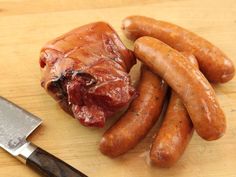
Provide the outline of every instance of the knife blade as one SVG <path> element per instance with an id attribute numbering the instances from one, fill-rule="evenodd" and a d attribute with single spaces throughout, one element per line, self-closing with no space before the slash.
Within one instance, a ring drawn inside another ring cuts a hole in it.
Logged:
<path id="1" fill-rule="evenodd" d="M 87 177 L 87 176 L 73 167 L 66 163 L 49 153 L 38 147 L 30 142 L 27 141 L 27 137 L 42 123 L 41 119 L 21 108 L 15 104 L 4 98 L 0 96 L 0 146 L 9 153 L 14 156 L 21 161 L 41 174 L 46 177 Z"/>

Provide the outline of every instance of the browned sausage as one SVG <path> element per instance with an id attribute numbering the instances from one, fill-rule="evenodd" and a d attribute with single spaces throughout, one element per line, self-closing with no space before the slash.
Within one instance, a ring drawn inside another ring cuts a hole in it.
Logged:
<path id="1" fill-rule="evenodd" d="M 146 17 L 140 16 L 130 16 L 123 20 L 123 23 L 122 27 L 127 37 L 133 40 L 143 36 L 149 36 L 154 37 L 164 42 L 175 49 L 179 51 L 184 51 L 192 53 L 197 59 L 201 70 L 206 77 L 210 82 L 221 83 L 227 82 L 233 78 L 235 70 L 232 62 L 222 51 L 212 44 L 206 40 L 189 31 L 178 26 L 167 22 L 162 21 L 158 21 L 154 19 Z"/>
<path id="2" fill-rule="evenodd" d="M 134 147 L 138 144 L 141 139 L 145 137 L 148 132 L 154 124 L 158 119 L 162 109 L 163 104 L 166 91 L 166 85 L 158 76 L 154 74 L 145 67 L 142 67 L 141 74 L 141 78 L 139 82 L 137 90 L 140 94 L 131 104 L 127 111 L 116 124 L 106 131 L 100 143 L 100 150 L 102 153 L 111 157 L 115 157 L 120 155 L 126 152 Z"/>
<path id="3" fill-rule="evenodd" d="M 163 122 L 160 129 L 156 135 L 153 141 L 150 152 L 150 158 L 152 163 L 158 166 L 163 167 L 169 167 L 176 163 L 184 152 L 192 136 L 193 132 L 193 127 L 192 122 L 181 100 L 172 89 L 171 97 L 168 106 L 166 114 L 165 114 Z M 193 55 L 184 54 L 191 62 L 197 66 L 197 61 Z"/>
<path id="4" fill-rule="evenodd" d="M 185 56 L 198 70 L 199 68 L 198 62 L 196 58 L 193 54 L 192 54 L 188 52 L 181 52 L 181 54 Z"/>
<path id="5" fill-rule="evenodd" d="M 157 39 L 150 37 L 141 37 L 135 41 L 134 46 L 134 52 L 136 56 L 154 72 L 164 79 L 171 88 L 178 94 L 186 108 L 190 116 L 196 130 L 199 135 L 203 138 L 207 140 L 214 140 L 220 138 L 224 134 L 226 127 L 226 122 L 224 114 L 217 101 L 215 93 L 213 89 L 207 80 L 202 73 L 187 60 L 184 56 L 172 48 Z"/>
<path id="6" fill-rule="evenodd" d="M 173 165 L 180 158 L 189 142 L 192 136 L 193 132 L 193 126 L 190 118 L 187 111 L 179 98 L 176 93 L 172 91 L 170 100 L 165 117 L 160 129 L 155 137 L 151 147 L 150 154 L 150 158 L 152 163 L 158 166 L 163 167 L 169 167 Z"/>

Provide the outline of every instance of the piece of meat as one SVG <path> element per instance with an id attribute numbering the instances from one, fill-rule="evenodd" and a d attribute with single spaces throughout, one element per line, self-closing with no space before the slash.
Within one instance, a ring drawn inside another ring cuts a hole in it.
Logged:
<path id="1" fill-rule="evenodd" d="M 188 112 L 195 128 L 197 133 L 203 138 L 207 140 L 214 140 L 220 138 L 225 133 L 226 125 L 226 121 L 224 113 L 219 104 L 216 97 L 215 93 L 213 89 L 207 80 L 201 72 L 195 67 L 180 53 L 157 39 L 151 37 L 142 37 L 136 40 L 134 44 L 134 52 L 137 58 L 138 58 L 145 64 L 154 72 L 164 79 L 167 83 L 178 95 L 182 101 Z"/>
<path id="2" fill-rule="evenodd" d="M 116 33 L 109 25 L 103 22 L 96 22 L 75 29 L 47 43 L 41 50 L 40 63 L 42 74 L 41 84 L 54 99 L 58 101 L 62 108 L 66 111 L 71 114 L 85 126 L 90 126 L 103 127 L 106 119 L 128 104 L 136 94 L 135 90 L 131 85 L 128 73 L 130 69 L 136 62 L 133 53 L 125 47 Z"/>
<path id="3" fill-rule="evenodd" d="M 110 128 L 105 132 L 102 139 L 100 143 L 100 150 L 102 153 L 111 157 L 116 157 L 124 153 L 133 148 L 144 138 L 155 123 L 158 119 L 160 115 L 162 109 L 167 87 L 165 83 L 162 79 L 153 73 L 143 65 L 141 68 L 141 77 L 137 89 L 140 95 L 133 101 L 128 109 L 124 115 Z"/>
<path id="4" fill-rule="evenodd" d="M 134 40 L 140 37 L 144 36 L 148 36 L 156 38 L 167 44 L 173 48 L 181 52 L 188 52 L 193 54 L 197 58 L 199 65 L 200 69 L 208 80 L 215 83 L 224 83 L 232 79 L 235 73 L 235 69 L 232 61 L 218 48 L 203 38 L 177 25 L 162 21 L 160 21 L 150 18 L 142 16 L 131 16 L 124 19 L 122 24 L 122 28 L 126 36 L 130 39 Z"/>

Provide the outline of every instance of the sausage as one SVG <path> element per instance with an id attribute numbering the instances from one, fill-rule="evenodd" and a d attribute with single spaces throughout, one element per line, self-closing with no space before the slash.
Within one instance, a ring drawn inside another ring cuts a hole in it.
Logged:
<path id="1" fill-rule="evenodd" d="M 192 136 L 193 132 L 193 126 L 190 118 L 187 111 L 179 98 L 176 93 L 172 91 L 170 100 L 165 117 L 160 129 L 155 137 L 151 147 L 150 154 L 150 158 L 152 163 L 160 167 L 169 167 L 176 163 L 183 153 L 189 142 Z"/>
<path id="2" fill-rule="evenodd" d="M 138 58 L 154 72 L 164 79 L 167 83 L 179 96 L 186 108 L 190 116 L 197 133 L 204 139 L 209 140 L 214 140 L 220 138 L 224 134 L 226 127 L 226 122 L 224 114 L 216 98 L 215 92 L 207 80 L 202 73 L 187 60 L 184 56 L 174 49 L 162 42 L 157 39 L 150 37 L 141 37 L 134 42 L 134 52 L 137 58 Z"/>
<path id="3" fill-rule="evenodd" d="M 133 101 L 125 114 L 109 129 L 105 132 L 100 143 L 100 150 L 102 153 L 111 157 L 115 157 L 120 155 L 135 147 L 147 134 L 151 128 L 158 119 L 162 109 L 167 87 L 161 78 L 154 74 L 145 67 L 142 66 L 141 71 L 141 77 L 137 89 L 139 96 Z"/>
<path id="4" fill-rule="evenodd" d="M 196 57 L 192 54 L 188 52 L 181 52 L 181 54 L 185 56 L 193 65 L 194 66 L 198 69 L 199 69 L 198 61 L 197 61 Z"/>
<path id="5" fill-rule="evenodd" d="M 154 19 L 146 17 L 140 16 L 130 16 L 123 20 L 122 28 L 125 34 L 128 38 L 133 40 L 143 36 L 149 36 L 154 37 L 162 41 L 170 46 L 175 49 L 181 52 L 184 51 L 192 53 L 197 59 L 201 70 L 205 76 L 210 82 L 219 83 L 224 83 L 232 79 L 234 75 L 235 71 L 234 66 L 231 60 L 218 48 L 206 40 L 191 32 L 183 28 L 173 24 L 166 22 L 162 21 L 158 21 Z"/>
<path id="6" fill-rule="evenodd" d="M 150 158 L 152 163 L 160 167 L 169 167 L 176 163 L 180 158 L 187 146 L 189 142 L 192 137 L 194 130 L 192 122 L 181 100 L 176 93 L 172 89 L 171 96 L 166 113 L 161 126 L 153 141 L 150 152 Z M 188 54 L 184 54 L 191 62 L 197 66 L 197 62 L 194 56 Z"/>

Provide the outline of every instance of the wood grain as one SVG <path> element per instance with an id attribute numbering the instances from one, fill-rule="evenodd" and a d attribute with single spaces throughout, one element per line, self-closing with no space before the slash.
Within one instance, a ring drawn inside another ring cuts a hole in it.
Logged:
<path id="1" fill-rule="evenodd" d="M 135 14 L 144 15 L 175 23 L 193 31 L 204 37 L 219 47 L 236 63 L 236 52 L 235 48 L 236 34 L 236 5 L 235 0 L 176 0 L 145 0 L 141 0 L 137 3 L 133 0 L 126 0 L 107 1 L 103 0 L 95 1 L 91 0 L 83 1 L 68 1 L 62 0 L 58 1 L 0 0 L 0 95 L 7 98 L 43 119 L 43 125 L 30 137 L 31 141 L 72 165 L 92 177 L 99 177 L 103 176 L 110 177 L 187 177 L 191 176 L 198 177 L 235 177 L 236 150 L 236 78 L 223 85 L 216 85 L 215 89 L 219 100 L 226 115 L 228 128 L 226 134 L 222 139 L 212 142 L 203 141 L 195 133 L 183 157 L 176 165 L 169 169 L 162 169 L 153 167 L 148 164 L 147 154 L 152 137 L 157 125 L 152 130 L 146 138 L 134 149 L 122 157 L 111 159 L 104 156 L 98 151 L 98 144 L 103 133 L 114 120 L 110 120 L 104 129 L 90 129 L 83 127 L 75 120 L 62 111 L 52 98 L 46 94 L 40 86 L 40 76 L 38 60 L 40 49 L 45 42 L 80 25 L 101 20 L 109 22 L 118 32 L 126 45 L 132 48 L 132 43 L 125 38 L 120 29 L 121 20 L 127 16 Z M 7 177 L 38 177 L 38 175 L 2 150 L 0 150 L 0 176 Z"/>

